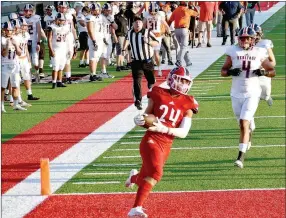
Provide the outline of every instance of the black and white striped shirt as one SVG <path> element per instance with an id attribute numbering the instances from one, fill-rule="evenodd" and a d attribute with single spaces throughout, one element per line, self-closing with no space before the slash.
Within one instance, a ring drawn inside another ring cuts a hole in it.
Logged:
<path id="1" fill-rule="evenodd" d="M 142 30 L 136 33 L 133 28 L 130 30 L 129 30 L 126 36 L 126 41 L 127 39 L 130 43 L 132 54 L 132 59 L 141 61 L 150 59 L 153 57 L 154 51 L 153 47 L 148 43 L 151 41 L 157 41 L 154 34 L 149 30 L 144 28 L 142 28 Z M 144 40 L 144 36 L 147 40 L 148 39 L 147 44 Z"/>

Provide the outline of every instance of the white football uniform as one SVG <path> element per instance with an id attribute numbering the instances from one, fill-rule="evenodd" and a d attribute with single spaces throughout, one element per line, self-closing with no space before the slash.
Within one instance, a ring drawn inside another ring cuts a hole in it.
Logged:
<path id="1" fill-rule="evenodd" d="M 73 17 L 71 13 L 67 13 L 65 14 L 66 20 L 66 25 L 68 25 L 69 29 L 69 34 L 67 35 L 68 41 L 68 48 L 67 52 L 71 53 L 70 54 L 67 58 L 67 63 L 65 64 L 70 64 L 70 60 L 72 59 L 72 56 L 74 52 L 74 41 L 75 41 L 72 31 L 73 21 Z"/>
<path id="2" fill-rule="evenodd" d="M 70 31 L 69 27 L 68 25 L 60 26 L 53 24 L 49 26 L 50 30 L 51 32 L 52 30 L 52 47 L 54 51 L 55 55 L 54 57 L 51 57 L 51 62 L 53 66 L 53 70 L 58 71 L 63 70 L 67 61 L 67 55 L 69 51 L 69 47 L 68 46 L 69 44 L 68 39 L 69 41 L 68 35 Z"/>
<path id="3" fill-rule="evenodd" d="M 45 15 L 44 19 L 45 25 L 46 23 L 46 28 L 50 26 L 54 21 L 55 19 L 53 13 L 51 16 L 47 15 Z"/>
<path id="4" fill-rule="evenodd" d="M 85 21 L 85 16 L 81 13 L 79 13 L 76 18 L 78 31 L 79 33 L 83 32 L 87 32 L 87 29 L 85 25 L 85 27 L 81 26 L 79 22 L 81 21 Z"/>
<path id="5" fill-rule="evenodd" d="M 6 38 L 5 37 L 1 37 L 1 47 L 3 48 L 7 48 L 8 52 L 6 56 L 1 56 L 1 86 L 2 88 L 6 88 L 8 84 L 9 79 L 10 77 L 11 86 L 14 87 L 18 87 L 20 83 L 19 66 L 19 65 L 16 53 L 16 49 L 14 45 Z M 15 41 L 17 41 L 16 37 L 15 39 L 14 37 Z"/>
<path id="6" fill-rule="evenodd" d="M 88 37 L 89 55 L 89 59 L 92 60 L 98 61 L 101 56 L 103 49 L 103 40 L 104 36 L 103 33 L 103 29 L 102 24 L 103 24 L 102 20 L 103 20 L 102 15 L 95 16 L 91 15 L 89 15 L 86 17 L 86 21 L 87 23 L 92 22 L 94 35 L 97 46 L 95 49 L 92 41 L 89 36 L 89 39 Z"/>
<path id="7" fill-rule="evenodd" d="M 30 62 L 28 60 L 26 49 L 27 48 L 28 40 L 30 39 L 30 35 L 26 32 L 23 34 L 16 35 L 17 39 L 17 41 L 19 44 L 20 49 L 22 50 L 21 54 L 18 58 L 19 62 L 20 72 L 23 78 L 23 80 L 30 80 L 31 78 L 30 72 L 31 66 Z"/>
<path id="8" fill-rule="evenodd" d="M 30 34 L 30 38 L 28 42 L 28 46 L 31 59 L 34 66 L 38 66 L 39 64 L 39 52 L 36 51 L 37 43 L 39 39 L 38 40 L 38 36 L 37 31 L 41 31 L 42 30 L 37 30 L 37 24 L 40 23 L 41 19 L 39 15 L 33 15 L 29 18 L 25 18 L 28 25 L 28 33 Z"/>
<path id="9" fill-rule="evenodd" d="M 161 47 L 162 38 L 161 33 L 161 27 L 163 19 L 159 14 L 156 14 L 155 16 L 148 14 L 147 16 L 146 14 L 147 28 L 148 29 L 149 29 L 153 32 L 156 37 L 156 38 L 159 42 L 159 45 L 155 47 L 154 46 L 154 51 L 155 50 L 159 51 Z"/>
<path id="10" fill-rule="evenodd" d="M 112 42 L 110 28 L 111 23 L 110 22 L 106 16 L 102 15 L 102 22 L 103 32 L 104 38 L 108 44 L 107 46 L 104 42 L 103 45 L 103 52 L 101 56 L 102 58 L 109 59 L 110 55 L 112 51 Z M 115 18 L 111 19 L 114 20 L 114 19 Z"/>
<path id="11" fill-rule="evenodd" d="M 263 100 L 268 100 L 271 96 L 271 78 L 269 77 L 264 76 L 260 76 L 259 79 L 260 85 L 262 90 L 260 99 L 261 98 Z M 270 40 L 265 39 L 260 41 L 254 46 L 262 48 L 271 49 L 274 47 L 272 41 Z"/>
<path id="12" fill-rule="evenodd" d="M 261 68 L 261 64 L 268 56 L 266 49 L 254 47 L 248 50 L 245 50 L 238 46 L 232 46 L 226 51 L 226 55 L 230 56 L 232 61 L 232 68 L 240 68 L 242 71 L 239 76 L 232 76 L 232 82 L 231 93 L 233 110 L 238 120 L 239 119 L 247 120 L 251 121 L 253 118 L 255 113 L 258 106 L 259 100 L 261 94 L 261 90 L 258 77 L 253 71 Z"/>

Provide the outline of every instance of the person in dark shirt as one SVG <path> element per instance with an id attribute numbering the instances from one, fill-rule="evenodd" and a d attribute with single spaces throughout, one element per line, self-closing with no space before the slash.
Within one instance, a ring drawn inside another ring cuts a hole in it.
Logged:
<path id="1" fill-rule="evenodd" d="M 230 30 L 230 32 L 231 44 L 232 46 L 235 42 L 235 31 L 237 27 L 238 21 L 238 19 L 242 10 L 241 9 L 243 8 L 240 2 L 235 2 L 228 1 L 224 2 L 220 2 L 222 3 L 219 5 L 219 11 L 220 9 L 223 15 L 222 24 L 222 32 L 223 40 L 222 45 L 225 45 L 227 39 L 226 32 L 229 26 Z"/>
<path id="2" fill-rule="evenodd" d="M 254 23 L 254 19 L 256 8 L 255 9 L 256 4 L 258 7 L 258 11 L 261 12 L 260 5 L 261 4 L 257 1 L 251 1 L 247 2 L 247 5 L 245 14 L 246 22 L 247 26 L 248 26 Z"/>

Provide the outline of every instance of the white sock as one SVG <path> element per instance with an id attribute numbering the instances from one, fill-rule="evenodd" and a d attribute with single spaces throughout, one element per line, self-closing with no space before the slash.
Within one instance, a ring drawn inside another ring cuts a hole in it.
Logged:
<path id="1" fill-rule="evenodd" d="M 81 65 L 84 64 L 84 60 L 80 60 L 80 63 Z"/>
<path id="2" fill-rule="evenodd" d="M 246 153 L 246 152 L 248 145 L 247 143 L 240 143 L 239 146 L 239 151 L 244 152 L 242 153 Z"/>
<path id="3" fill-rule="evenodd" d="M 32 95 L 32 91 L 33 90 L 29 89 L 27 91 L 26 89 L 27 95 Z"/>
<path id="4" fill-rule="evenodd" d="M 5 94 L 8 95 L 9 93 L 9 89 L 5 89 Z"/>
<path id="5" fill-rule="evenodd" d="M 1 108 L 4 109 L 4 101 L 1 101 Z"/>
<path id="6" fill-rule="evenodd" d="M 70 78 L 71 76 L 71 72 L 66 72 L 66 74 L 65 72 L 66 78 Z"/>
<path id="7" fill-rule="evenodd" d="M 21 93 L 19 93 L 18 100 L 18 102 L 22 103 L 21 102 L 23 101 L 21 95 Z"/>
<path id="8" fill-rule="evenodd" d="M 89 64 L 89 60 L 87 58 L 86 63 L 87 64 Z"/>
<path id="9" fill-rule="evenodd" d="M 13 102 L 13 98 L 12 95 L 9 95 L 9 98 L 10 102 Z"/>
<path id="10" fill-rule="evenodd" d="M 39 68 L 43 68 L 44 62 L 44 60 L 39 60 Z"/>
<path id="11" fill-rule="evenodd" d="M 14 108 L 18 103 L 19 102 L 17 98 L 15 101 L 14 99 Z"/>
<path id="12" fill-rule="evenodd" d="M 105 74 L 106 74 L 106 69 L 102 69 L 101 72 Z"/>
<path id="13" fill-rule="evenodd" d="M 91 74 L 92 76 L 96 75 L 96 72 L 92 72 Z"/>

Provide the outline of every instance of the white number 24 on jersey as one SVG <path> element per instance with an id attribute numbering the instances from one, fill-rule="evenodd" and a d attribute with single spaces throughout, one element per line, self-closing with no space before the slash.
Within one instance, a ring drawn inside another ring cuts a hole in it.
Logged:
<path id="1" fill-rule="evenodd" d="M 181 111 L 182 110 L 174 110 L 174 108 L 171 108 L 171 112 L 169 118 L 170 121 L 172 121 L 172 126 L 175 126 L 176 122 L 178 119 L 180 115 Z M 161 105 L 160 108 L 160 110 L 163 110 L 163 113 L 162 116 L 158 119 L 163 122 L 167 121 L 165 119 L 165 118 L 168 113 L 169 109 L 170 108 L 166 105 Z"/>

